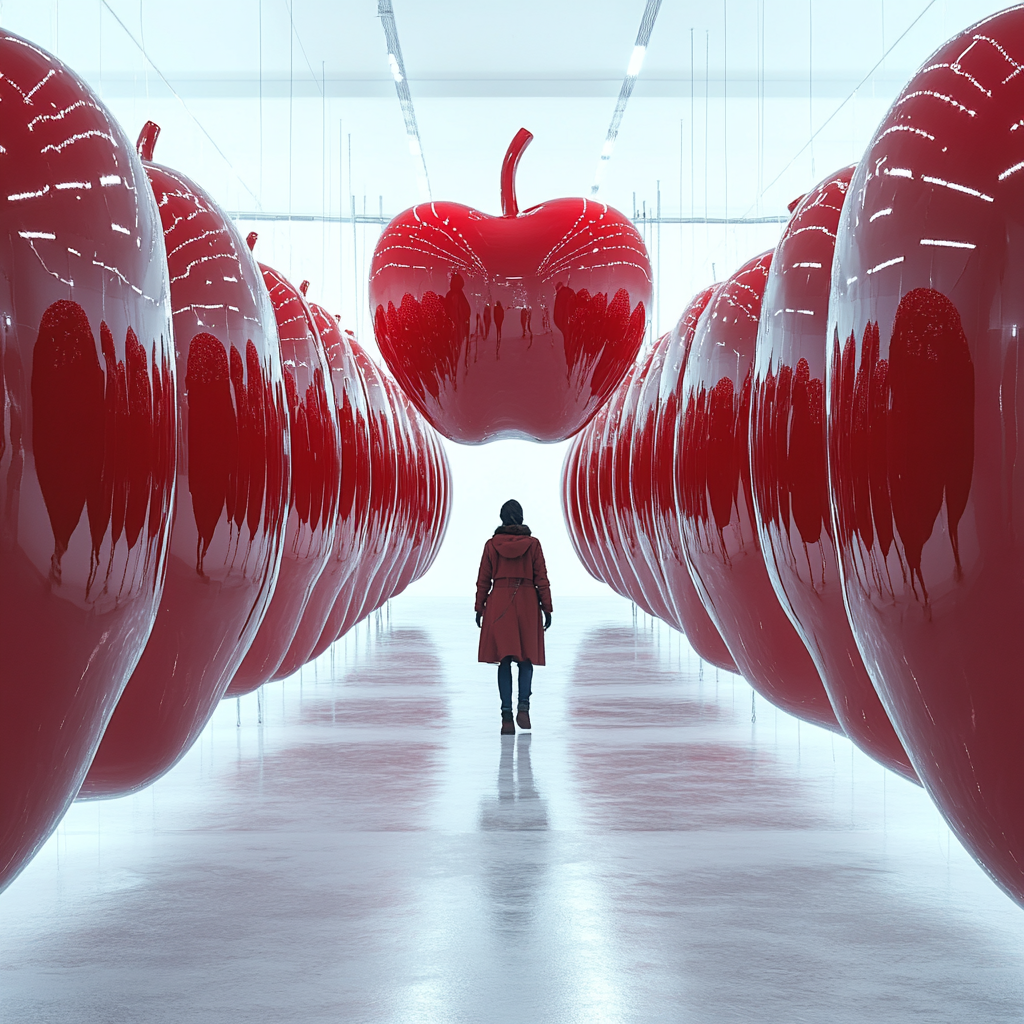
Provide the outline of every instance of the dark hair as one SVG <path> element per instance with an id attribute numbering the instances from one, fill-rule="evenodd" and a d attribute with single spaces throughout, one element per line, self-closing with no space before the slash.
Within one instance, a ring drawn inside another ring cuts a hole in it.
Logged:
<path id="1" fill-rule="evenodd" d="M 503 504 L 500 511 L 500 516 L 502 524 L 507 526 L 512 525 L 523 525 L 524 515 L 522 507 L 518 501 L 511 499 Z"/>

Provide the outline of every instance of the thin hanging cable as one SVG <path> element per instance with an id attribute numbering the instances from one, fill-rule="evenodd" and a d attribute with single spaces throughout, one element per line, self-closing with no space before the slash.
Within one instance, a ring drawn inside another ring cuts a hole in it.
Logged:
<path id="1" fill-rule="evenodd" d="M 300 31 L 294 24 L 291 0 L 285 0 L 289 13 L 289 17 L 295 39 L 299 46 L 300 50 L 309 72 L 312 81 L 323 94 L 325 86 L 321 87 L 321 82 L 317 76 L 305 50 Z"/>
<path id="2" fill-rule="evenodd" d="M 758 0 L 757 9 L 757 69 L 758 81 L 757 85 L 758 99 L 757 150 L 757 186 L 759 195 L 763 182 L 764 128 L 764 0 Z M 760 206 L 756 212 L 760 213 Z"/>
<path id="3" fill-rule="evenodd" d="M 591 188 L 591 194 L 596 195 L 599 190 L 607 164 L 610 160 L 628 102 L 643 64 L 650 38 L 661 4 L 661 0 L 647 0 L 635 43 L 604 144 L 602 148 L 595 177 L 595 181 Z"/>
<path id="4" fill-rule="evenodd" d="M 728 222 L 728 173 L 729 169 L 728 152 L 728 39 L 727 0 L 723 0 L 723 143 L 723 155 L 724 215 Z M 728 235 L 725 242 L 728 247 Z"/>
<path id="5" fill-rule="evenodd" d="M 326 282 L 326 257 L 327 231 L 326 227 L 328 210 L 327 209 L 327 192 L 328 180 L 326 130 L 327 118 L 326 112 L 325 71 L 325 62 L 322 62 L 322 76 L 324 87 L 321 91 L 322 101 L 322 132 L 321 149 L 322 165 L 321 169 L 322 187 L 321 215 L 324 226 L 321 237 L 322 257 L 322 263 L 320 287 L 324 289 Z"/>
<path id="6" fill-rule="evenodd" d="M 144 14 L 143 10 L 144 4 L 144 0 L 139 0 L 139 20 L 140 40 L 144 49 L 146 45 L 144 30 Z M 149 89 L 149 74 L 144 65 L 144 82 L 146 93 L 147 104 L 150 98 Z"/>
<path id="7" fill-rule="evenodd" d="M 258 33 L 259 53 L 258 57 L 259 91 L 259 190 L 261 198 L 263 191 L 264 125 L 263 90 L 263 33 L 262 0 L 258 0 Z"/>
<path id="8" fill-rule="evenodd" d="M 212 136 L 173 87 L 171 83 L 151 58 L 145 48 L 125 24 L 107 0 L 101 0 L 102 5 L 111 14 L 128 37 L 143 55 L 153 69 L 199 129 L 206 137 L 245 190 L 252 196 L 258 207 L 262 208 L 260 197 L 250 188 Z"/>
<path id="9" fill-rule="evenodd" d="M 289 81 L 288 104 L 288 209 L 289 219 L 291 219 L 293 198 L 293 115 L 294 81 L 293 63 L 294 49 L 294 24 L 291 3 L 287 7 L 289 15 Z"/>
<path id="10" fill-rule="evenodd" d="M 343 215 L 345 211 L 345 123 L 342 118 L 338 118 L 338 212 Z M 344 312 L 345 306 L 345 231 L 339 226 L 338 231 L 338 304 Z"/>
<path id="11" fill-rule="evenodd" d="M 709 30 L 706 30 L 705 75 L 705 111 L 704 122 L 705 128 L 704 151 L 704 208 L 705 232 L 705 251 L 709 246 L 709 240 L 708 215 L 709 211 L 708 198 L 708 170 L 709 128 Z"/>
<path id="12" fill-rule="evenodd" d="M 816 179 L 814 154 L 813 111 L 813 0 L 808 0 L 808 129 L 810 137 L 810 147 L 811 177 L 812 181 Z"/>
<path id="13" fill-rule="evenodd" d="M 934 5 L 937 0 L 929 0 L 921 11 L 865 75 L 816 130 L 765 188 L 762 192 L 762 196 L 777 183 L 828 125 L 867 82 L 882 65 L 887 57 L 899 44 Z M 747 214 L 756 207 L 756 202 L 747 210 Z"/>
<path id="14" fill-rule="evenodd" d="M 422 200 L 430 200 L 431 196 L 429 180 L 419 131 L 400 44 L 391 0 L 378 0 L 378 15 L 381 20 L 387 42 L 389 66 L 395 81 L 396 89 L 404 118 L 410 152 L 417 164 L 416 177 Z"/>

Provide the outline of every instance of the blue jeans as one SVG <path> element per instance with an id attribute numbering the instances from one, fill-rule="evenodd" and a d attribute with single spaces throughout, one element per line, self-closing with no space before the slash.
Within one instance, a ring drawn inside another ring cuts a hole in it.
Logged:
<path id="1" fill-rule="evenodd" d="M 510 656 L 506 656 L 498 665 L 498 686 L 501 699 L 501 708 L 503 715 L 512 716 L 512 672 L 511 665 L 514 659 Z M 529 710 L 529 705 L 533 672 L 533 663 L 529 660 L 525 659 L 518 663 L 518 705 L 520 710 Z"/>

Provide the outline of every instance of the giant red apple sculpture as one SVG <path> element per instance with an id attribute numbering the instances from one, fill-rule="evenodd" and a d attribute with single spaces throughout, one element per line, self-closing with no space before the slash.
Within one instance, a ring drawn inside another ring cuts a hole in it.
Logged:
<path id="1" fill-rule="evenodd" d="M 838 720 L 849 738 L 872 757 L 916 782 L 916 776 L 865 670 L 848 623 L 830 519 L 824 418 L 826 345 L 829 291 L 836 230 L 854 167 L 849 167 L 826 178 L 799 201 L 775 251 L 762 305 L 752 389 L 750 455 L 755 519 L 772 586 L 816 664 Z"/>
<path id="2" fill-rule="evenodd" d="M 750 260 L 717 290 L 698 321 L 683 380 L 684 423 L 681 438 L 681 513 L 683 546 L 694 583 L 739 670 L 755 690 L 776 705 L 801 718 L 837 731 L 839 727 L 815 666 L 774 593 L 759 543 L 752 500 L 748 439 L 753 360 L 763 293 L 773 255 L 769 252 Z"/>
<path id="3" fill-rule="evenodd" d="M 506 155 L 501 175 L 502 217 L 493 217 L 452 202 L 422 204 L 394 217 L 380 237 L 370 266 L 369 295 L 378 346 L 394 377 L 431 424 L 451 439 L 466 443 L 481 443 L 500 438 L 523 438 L 548 442 L 564 440 L 585 425 L 618 384 L 640 349 L 651 299 L 651 271 L 643 240 L 626 216 L 601 203 L 581 198 L 556 199 L 519 212 L 514 185 L 515 166 L 532 135 L 524 129 L 517 134 Z"/>
<path id="4" fill-rule="evenodd" d="M 837 542 L 852 627 L 867 669 L 921 780 L 964 845 L 1016 900 L 1024 904 L 1024 775 L 1021 771 L 1020 721 L 1024 720 L 1024 650 L 1020 626 L 1024 612 L 1024 354 L 1022 350 L 1024 237 L 1019 227 L 1024 191 L 1024 9 L 1016 7 L 976 25 L 940 48 L 906 86 L 877 130 L 853 178 L 837 236 L 830 308 L 828 406 L 829 467 Z"/>
<path id="5" fill-rule="evenodd" d="M 175 377 L 167 271 L 159 214 L 136 151 L 98 97 L 66 66 L 23 38 L 0 31 L 0 580 L 0 889 L 9 883 L 48 836 L 79 789 L 110 715 L 145 646 L 156 615 L 165 570 L 175 463 Z"/>
<path id="6" fill-rule="evenodd" d="M 119 701 L 84 784 L 82 796 L 116 796 L 145 786 L 170 768 L 189 749 L 205 725 L 254 640 L 273 593 L 282 553 L 289 480 L 288 427 L 277 324 L 260 271 L 234 224 L 200 187 L 178 172 L 151 162 L 159 127 L 149 121 L 139 138 L 139 148 L 161 215 L 170 276 L 181 423 L 178 446 L 176 508 L 166 583 L 157 621 L 142 658 Z"/>

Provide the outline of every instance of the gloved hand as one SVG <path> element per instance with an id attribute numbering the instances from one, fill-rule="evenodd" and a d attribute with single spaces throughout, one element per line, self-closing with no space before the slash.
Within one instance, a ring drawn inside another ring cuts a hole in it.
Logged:
<path id="1" fill-rule="evenodd" d="M 478 628 L 482 628 L 482 613 L 478 612 L 476 614 L 476 624 Z"/>
<path id="2" fill-rule="evenodd" d="M 552 616 L 551 612 L 545 611 L 543 612 L 544 618 L 544 630 L 546 631 L 551 625 L 552 620 Z"/>

